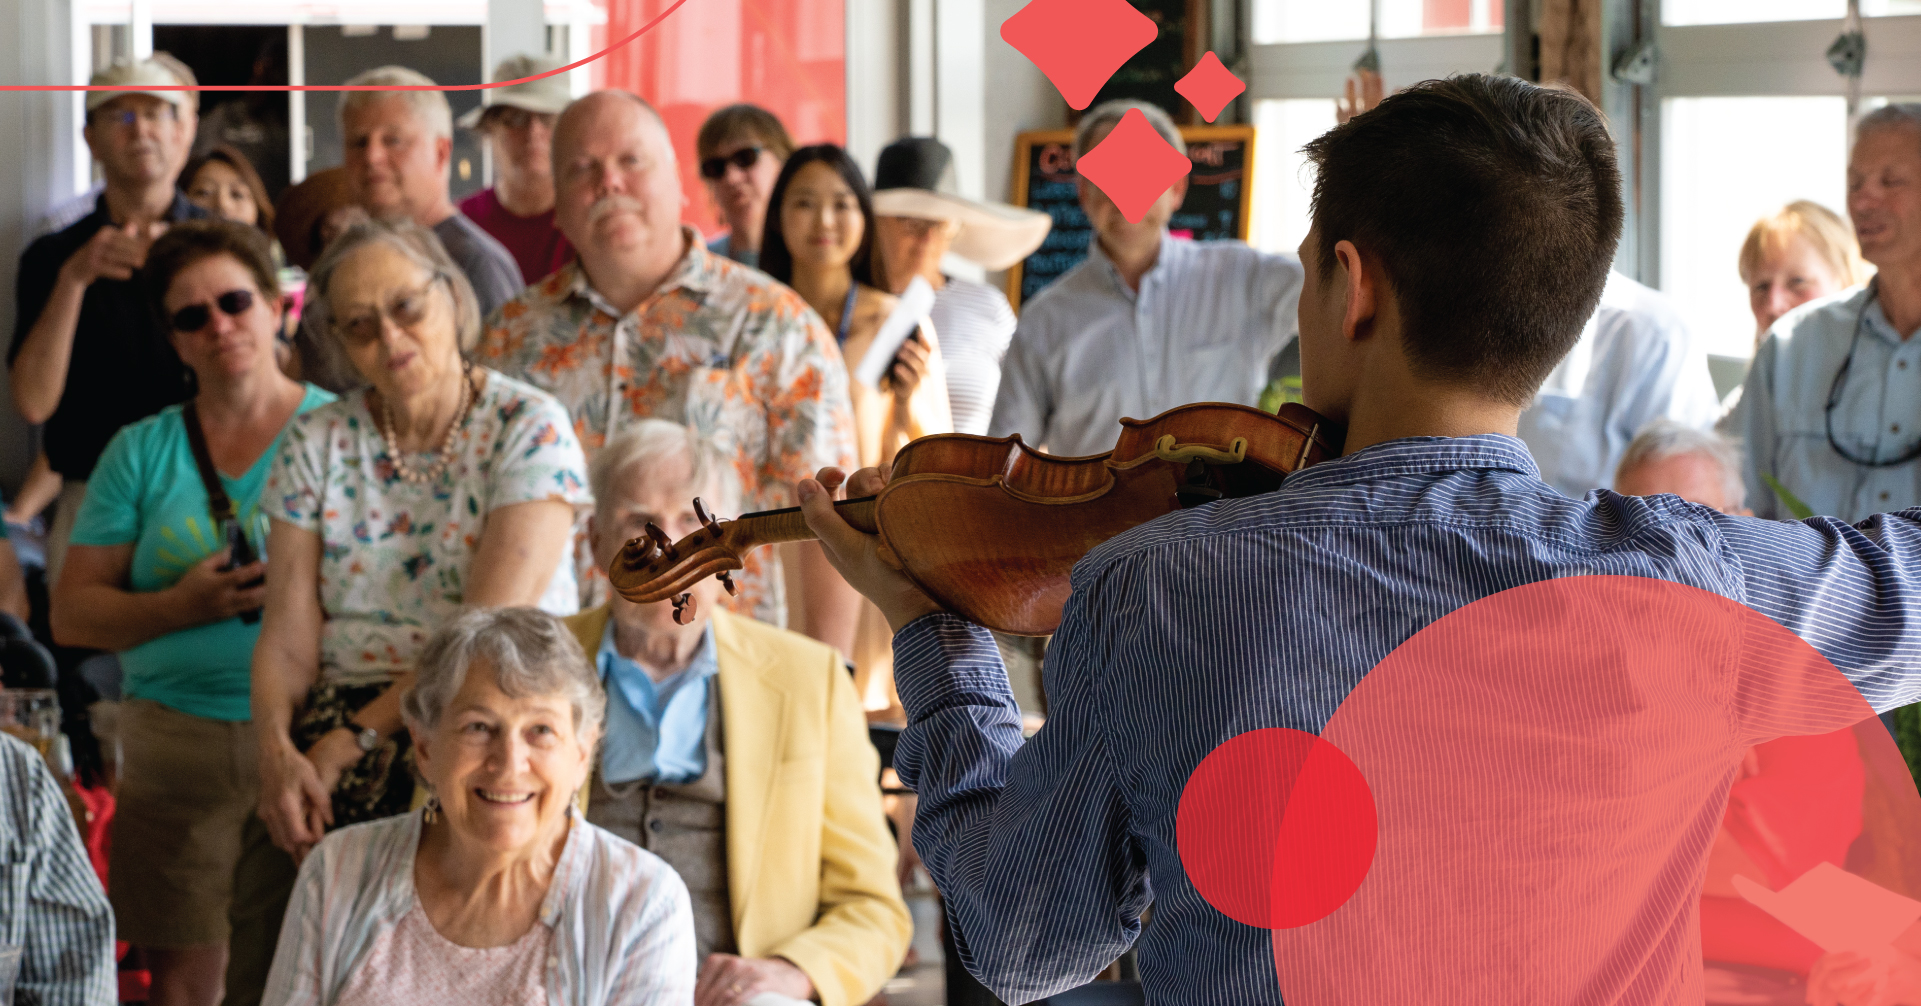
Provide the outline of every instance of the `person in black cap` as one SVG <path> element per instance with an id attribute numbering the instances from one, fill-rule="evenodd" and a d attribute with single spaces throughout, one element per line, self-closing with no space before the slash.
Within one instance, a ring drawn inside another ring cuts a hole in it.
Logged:
<path id="1" fill-rule="evenodd" d="M 1036 250 L 1047 235 L 1052 220 L 1046 213 L 968 199 L 956 193 L 951 150 L 932 137 L 908 137 L 888 145 L 878 156 L 874 202 L 877 244 L 891 292 L 901 294 L 914 277 L 921 277 L 937 292 L 929 317 L 939 333 L 946 364 L 948 395 L 956 432 L 986 434 L 1000 380 L 1002 360 L 1017 324 L 1006 296 L 991 286 L 943 273 L 942 260 L 949 252 L 994 271 L 1007 269 Z"/>

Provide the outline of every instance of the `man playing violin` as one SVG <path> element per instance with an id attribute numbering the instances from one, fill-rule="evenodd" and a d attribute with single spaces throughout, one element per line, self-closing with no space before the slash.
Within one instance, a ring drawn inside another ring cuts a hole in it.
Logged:
<path id="1" fill-rule="evenodd" d="M 1215 911 L 1184 872 L 1176 837 L 1177 804 L 1194 768 L 1224 741 L 1263 727 L 1319 732 L 1363 676 L 1414 634 L 1450 612 L 1513 587 L 1596 573 L 1682 584 L 1744 603 L 1793 631 L 1848 676 L 1876 709 L 1921 699 L 1921 628 L 1908 615 L 1921 608 L 1921 508 L 1849 526 L 1825 517 L 1794 525 L 1723 515 L 1669 496 L 1565 498 L 1546 485 L 1516 432 L 1519 415 L 1597 305 L 1623 222 L 1615 145 L 1598 110 L 1576 94 L 1505 77 L 1469 75 L 1415 85 L 1317 139 L 1306 150 L 1319 171 L 1299 311 L 1306 405 L 1347 428 L 1344 456 L 1289 475 L 1278 491 L 1174 513 L 1109 540 L 1080 561 L 1045 671 L 1051 718 L 1029 742 L 989 633 L 947 612 L 876 555 L 876 540 L 849 527 L 830 505 L 844 474 L 828 468 L 797 486 L 807 520 L 844 576 L 877 604 L 894 629 L 899 692 L 911 719 L 896 751 L 901 780 L 920 794 L 913 842 L 941 889 L 962 959 L 1003 1000 L 1025 1002 L 1087 982 L 1137 940 L 1148 1001 L 1211 1004 L 1279 1003 L 1303 976 L 1277 969 L 1278 937 Z M 1567 871 L 1514 895 L 1515 911 L 1434 934 L 1435 918 L 1392 919 L 1352 961 L 1329 956 L 1326 969 L 1355 983 L 1313 1003 L 1415 1001 L 1354 991 L 1405 965 L 1391 956 L 1409 932 L 1462 945 L 1464 965 L 1416 975 L 1424 1002 L 1658 1002 L 1700 1000 L 1699 883 L 1720 806 L 1757 707 L 1790 721 L 1796 708 L 1752 689 L 1747 667 L 1731 658 L 1704 671 L 1689 730 L 1655 729 L 1654 712 L 1631 702 L 1612 720 L 1578 712 L 1605 682 L 1542 673 L 1542 691 L 1570 697 L 1563 750 L 1614 769 L 1609 793 L 1562 792 L 1553 828 L 1501 827 L 1533 821 L 1463 821 L 1502 838 L 1514 878 L 1553 856 Z M 1641 797 L 1638 787 L 1698 796 L 1693 813 L 1632 825 L 1667 842 L 1665 858 L 1646 869 L 1625 861 L 1600 805 Z M 1594 943 L 1554 957 L 1545 976 L 1519 985 L 1502 968 L 1541 967 L 1542 941 L 1561 937 L 1528 911 L 1550 896 L 1560 912 L 1623 901 L 1631 912 L 1583 920 L 1598 927 Z M 878 492 L 886 474 L 864 469 L 847 482 L 851 496 Z M 1446 752 L 1489 761 L 1496 750 Z"/>

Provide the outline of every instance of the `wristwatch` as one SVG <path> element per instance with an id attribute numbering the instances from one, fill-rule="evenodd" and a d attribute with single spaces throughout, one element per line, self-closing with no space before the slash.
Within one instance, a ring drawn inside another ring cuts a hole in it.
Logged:
<path id="1" fill-rule="evenodd" d="M 380 746 L 382 739 L 379 731 L 370 727 L 365 727 L 349 721 L 343 727 L 353 732 L 356 744 L 363 753 L 372 753 Z"/>

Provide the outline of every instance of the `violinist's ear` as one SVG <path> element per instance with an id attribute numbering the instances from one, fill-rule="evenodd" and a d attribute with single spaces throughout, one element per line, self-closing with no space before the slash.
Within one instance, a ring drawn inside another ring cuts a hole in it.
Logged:
<path id="1" fill-rule="evenodd" d="M 1381 278 L 1376 267 L 1363 256 L 1351 241 L 1341 240 L 1334 246 L 1334 256 L 1345 287 L 1345 301 L 1342 328 L 1343 337 L 1351 341 L 1366 337 L 1372 333 L 1374 319 L 1379 308 L 1379 296 L 1381 292 Z"/>

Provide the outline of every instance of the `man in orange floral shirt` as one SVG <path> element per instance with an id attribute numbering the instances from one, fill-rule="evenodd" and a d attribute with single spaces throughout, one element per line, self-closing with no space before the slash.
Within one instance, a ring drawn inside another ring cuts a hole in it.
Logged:
<path id="1" fill-rule="evenodd" d="M 658 417 L 692 426 L 729 450 L 749 507 L 771 509 L 793 505 L 792 486 L 823 465 L 854 468 L 854 432 L 846 369 L 831 333 L 798 295 L 762 273 L 709 253 L 697 232 L 678 221 L 684 200 L 670 137 L 657 113 L 645 101 L 623 90 L 603 90 L 572 103 L 555 124 L 553 143 L 557 225 L 578 251 L 578 260 L 508 301 L 489 320 L 478 354 L 487 365 L 555 394 L 569 410 L 589 459 L 611 437 L 639 418 Z M 858 599 L 812 542 L 787 548 L 801 596 L 788 604 L 779 557 L 762 550 L 749 557 L 733 607 L 776 625 L 787 625 L 850 653 Z"/>

